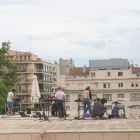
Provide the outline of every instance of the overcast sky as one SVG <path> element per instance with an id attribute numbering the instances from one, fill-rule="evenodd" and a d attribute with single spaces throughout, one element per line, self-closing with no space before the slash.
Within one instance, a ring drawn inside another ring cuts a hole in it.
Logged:
<path id="1" fill-rule="evenodd" d="M 12 50 L 25 51 L 30 51 L 30 43 L 29 38 L 31 35 L 31 52 L 37 55 L 42 58 L 48 59 L 54 62 L 54 60 L 59 60 L 59 58 L 67 59 L 74 58 L 76 66 L 80 66 L 89 65 L 89 60 L 98 59 L 109 59 L 109 45 L 110 47 L 110 58 L 128 58 L 129 61 L 133 60 L 134 64 L 140 65 L 140 0 L 0 0 L 0 42 L 7 41 L 7 40 L 11 41 Z"/>

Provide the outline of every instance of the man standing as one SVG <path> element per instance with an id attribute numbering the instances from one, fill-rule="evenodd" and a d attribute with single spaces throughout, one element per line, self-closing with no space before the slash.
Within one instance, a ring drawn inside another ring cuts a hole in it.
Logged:
<path id="1" fill-rule="evenodd" d="M 14 89 L 13 88 L 12 92 L 9 92 L 7 98 L 7 103 L 8 111 L 8 115 L 12 115 L 13 104 L 14 98 L 14 93 L 17 91 Z"/>
<path id="2" fill-rule="evenodd" d="M 57 106 L 59 114 L 59 116 L 60 122 L 62 120 L 63 122 L 64 118 L 64 113 L 63 100 L 65 99 L 65 95 L 63 91 L 62 93 L 61 87 L 59 87 L 57 93 L 55 94 L 55 98 L 57 101 Z"/>

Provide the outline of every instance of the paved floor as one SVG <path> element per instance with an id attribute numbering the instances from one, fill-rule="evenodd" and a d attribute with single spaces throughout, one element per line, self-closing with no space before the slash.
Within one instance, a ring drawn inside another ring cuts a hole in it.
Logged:
<path id="1" fill-rule="evenodd" d="M 40 122 L 38 118 L 30 118 L 20 117 L 20 115 L 16 115 L 8 117 L 9 116 L 5 116 L 5 118 L 1 118 L 1 115 L 0 118 L 0 133 L 26 133 L 43 132 L 41 131 L 50 132 L 113 132 L 120 132 L 125 131 L 123 132 L 130 131 L 140 131 L 140 121 L 139 117 L 140 115 L 140 111 L 134 111 L 135 120 L 128 117 L 128 119 L 121 119 L 101 120 L 94 120 L 90 118 L 91 119 L 83 120 L 74 120 L 74 117 L 77 116 L 77 112 L 75 111 L 71 111 L 66 113 L 71 114 L 65 121 L 59 122 L 58 118 L 54 117 L 50 117 L 50 122 L 46 121 Z"/>

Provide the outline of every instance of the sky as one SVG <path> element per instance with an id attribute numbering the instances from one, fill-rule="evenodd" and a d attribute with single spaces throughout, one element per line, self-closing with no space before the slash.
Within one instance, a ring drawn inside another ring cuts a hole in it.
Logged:
<path id="1" fill-rule="evenodd" d="M 89 60 L 101 59 L 118 58 L 127 58 L 131 62 L 132 59 L 134 64 L 140 65 L 140 8 L 140 0 L 0 0 L 0 42 L 9 41 L 11 42 L 11 49 L 19 51 L 30 51 L 35 54 L 39 57 L 51 62 L 54 63 L 54 61 L 59 61 L 59 58 L 66 59 L 72 58 L 75 62 L 75 66 L 80 67 L 85 66 L 83 65 L 89 66 Z"/>

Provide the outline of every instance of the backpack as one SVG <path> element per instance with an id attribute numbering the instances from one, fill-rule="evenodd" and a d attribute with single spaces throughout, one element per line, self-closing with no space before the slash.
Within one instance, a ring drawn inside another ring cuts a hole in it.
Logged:
<path id="1" fill-rule="evenodd" d="M 87 118 L 91 117 L 90 113 L 85 113 L 87 114 L 83 114 L 83 118 L 87 117 L 85 118 Z"/>

